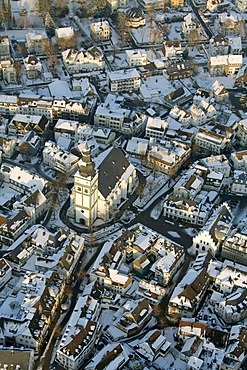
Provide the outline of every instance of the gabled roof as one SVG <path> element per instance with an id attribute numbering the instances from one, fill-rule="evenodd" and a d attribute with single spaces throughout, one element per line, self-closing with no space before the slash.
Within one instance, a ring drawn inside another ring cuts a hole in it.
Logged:
<path id="1" fill-rule="evenodd" d="M 99 183 L 98 187 L 100 192 L 105 198 L 109 195 L 123 175 L 130 164 L 126 157 L 121 149 L 113 147 L 108 154 L 104 159 L 99 166 Z"/>

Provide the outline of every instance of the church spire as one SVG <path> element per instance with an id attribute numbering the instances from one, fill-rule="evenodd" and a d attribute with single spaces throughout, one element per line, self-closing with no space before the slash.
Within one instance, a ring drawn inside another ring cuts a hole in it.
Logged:
<path id="1" fill-rule="evenodd" d="M 81 164 L 79 168 L 79 173 L 80 171 L 81 176 L 86 177 L 95 175 L 95 164 L 92 159 L 91 152 L 90 148 L 87 141 L 86 140 L 84 148 L 82 150 L 82 155 Z"/>

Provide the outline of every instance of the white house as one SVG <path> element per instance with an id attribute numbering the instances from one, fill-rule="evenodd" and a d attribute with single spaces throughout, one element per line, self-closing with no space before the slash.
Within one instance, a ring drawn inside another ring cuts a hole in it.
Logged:
<path id="1" fill-rule="evenodd" d="M 229 75 L 233 75 L 237 73 L 239 71 L 243 64 L 243 56 L 241 55 L 235 55 L 229 54 L 227 55 L 223 55 L 213 56 L 209 58 L 209 64 L 210 74 L 216 76 Z"/>
<path id="2" fill-rule="evenodd" d="M 75 134 L 76 131 L 79 124 L 79 123 L 80 122 L 67 119 L 59 119 L 56 124 L 54 128 L 55 141 L 57 142 L 58 141 L 60 137 L 64 137 L 74 142 Z"/>
<path id="3" fill-rule="evenodd" d="M 130 67 L 141 66 L 148 64 L 147 55 L 146 51 L 141 49 L 133 49 L 131 50 L 125 50 L 125 54 L 126 60 L 128 64 Z"/>
<path id="4" fill-rule="evenodd" d="M 139 73 L 136 69 L 125 69 L 123 70 L 114 71 L 110 72 L 107 72 L 107 81 L 111 92 L 116 92 L 126 91 L 130 92 L 133 90 L 138 90 L 140 87 L 141 81 L 141 77 Z"/>
<path id="5" fill-rule="evenodd" d="M 51 168 L 63 173 L 67 173 L 69 174 L 74 173 L 77 168 L 77 164 L 79 160 L 79 158 L 71 153 L 61 148 L 57 145 L 55 143 L 51 142 L 47 141 L 49 142 L 46 142 L 45 147 L 43 151 L 43 163 L 47 165 Z"/>
<path id="6" fill-rule="evenodd" d="M 205 167 L 210 169 L 210 171 L 215 171 L 220 173 L 224 175 L 224 177 L 229 177 L 231 172 L 231 166 L 227 157 L 223 154 L 220 155 L 212 156 L 201 159 L 200 161 Z"/>
<path id="7" fill-rule="evenodd" d="M 210 251 L 214 255 L 216 255 L 222 242 L 223 242 L 230 229 L 232 220 L 232 215 L 229 207 L 227 203 L 224 203 L 216 209 L 201 230 L 197 235 L 193 237 L 193 243 L 191 249 L 191 254 L 196 255 L 199 253 Z"/>
<path id="8" fill-rule="evenodd" d="M 34 79 L 40 77 L 41 77 L 42 67 L 43 69 L 42 64 L 40 60 L 37 56 L 33 55 L 30 55 L 24 59 L 24 65 L 27 76 L 30 79 Z"/>
<path id="9" fill-rule="evenodd" d="M 0 35 L 0 56 L 3 57 L 9 57 L 10 55 L 10 45 L 9 36 L 7 35 Z"/>
<path id="10" fill-rule="evenodd" d="M 64 27 L 58 28 L 55 29 L 55 35 L 58 40 L 65 39 L 73 38 L 74 36 L 74 30 L 72 26 L 68 27 Z"/>
<path id="11" fill-rule="evenodd" d="M 246 146 L 247 144 L 247 119 L 243 119 L 239 121 L 238 124 L 237 138 L 239 139 L 240 143 L 242 146 Z"/>
<path id="12" fill-rule="evenodd" d="M 0 289 L 5 286 L 6 283 L 11 279 L 12 275 L 12 269 L 9 263 L 3 258 L 1 258 L 0 261 Z"/>
<path id="13" fill-rule="evenodd" d="M 233 180 L 231 186 L 231 192 L 238 195 L 246 195 L 247 193 L 247 176 L 246 171 L 236 170 L 234 172 Z"/>
<path id="14" fill-rule="evenodd" d="M 228 92 L 224 85 L 224 84 L 217 80 L 213 83 L 213 84 L 211 88 L 213 95 L 214 98 L 216 102 L 223 102 L 228 100 L 229 96 Z"/>
<path id="15" fill-rule="evenodd" d="M 26 33 L 26 38 L 27 46 L 29 53 L 36 54 L 44 54 L 47 46 L 48 46 L 49 42 L 48 36 L 47 35 L 45 31 L 34 31 L 36 32 L 31 31 Z"/>
<path id="16" fill-rule="evenodd" d="M 234 152 L 236 153 L 231 153 L 231 160 L 233 164 L 234 169 L 237 170 L 247 170 L 247 150 L 242 150 L 244 151 Z"/>
<path id="17" fill-rule="evenodd" d="M 103 54 L 100 49 L 94 46 L 86 50 L 82 50 L 68 49 L 62 52 L 63 61 L 69 73 L 73 74 L 76 73 L 83 72 L 87 71 L 100 70 L 104 69 L 105 63 L 103 58 Z"/>
<path id="18" fill-rule="evenodd" d="M 110 40 L 111 34 L 110 26 L 108 21 L 100 21 L 98 22 L 94 22 L 90 24 L 90 33 L 92 38 L 96 41 L 105 41 Z"/>
<path id="19" fill-rule="evenodd" d="M 220 154 L 223 153 L 227 146 L 229 145 L 230 139 L 223 135 L 216 132 L 210 131 L 205 128 L 199 128 L 198 132 L 197 133 L 194 138 L 195 144 L 204 149 L 216 154 Z"/>

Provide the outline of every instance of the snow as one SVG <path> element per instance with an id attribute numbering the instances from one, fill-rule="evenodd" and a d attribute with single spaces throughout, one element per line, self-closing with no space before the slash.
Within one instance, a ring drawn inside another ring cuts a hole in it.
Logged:
<path id="1" fill-rule="evenodd" d="M 174 238 L 181 238 L 181 237 L 177 232 L 171 231 L 167 231 L 168 234 Z"/>
<path id="2" fill-rule="evenodd" d="M 228 88 L 232 89 L 234 86 L 235 81 L 235 77 L 230 75 L 231 76 L 212 76 L 208 73 L 210 72 L 203 72 L 201 68 L 199 68 L 198 71 L 198 73 L 194 78 L 198 85 L 200 87 L 206 90 L 211 89 L 214 82 L 217 80 L 224 84 L 225 87 Z"/>
<path id="3" fill-rule="evenodd" d="M 168 191 L 171 186 L 173 185 L 173 181 L 170 181 L 168 176 L 160 173 L 156 171 L 155 176 L 152 172 L 146 179 L 146 186 L 143 193 L 141 197 L 137 198 L 137 199 L 133 204 L 136 208 L 140 210 L 141 209 L 143 210 L 148 208 L 151 203 L 152 202 L 156 199 L 160 198 L 164 193 Z"/>

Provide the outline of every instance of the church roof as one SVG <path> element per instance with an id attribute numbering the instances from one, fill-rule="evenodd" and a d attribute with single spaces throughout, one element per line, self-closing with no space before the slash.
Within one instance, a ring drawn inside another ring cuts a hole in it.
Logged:
<path id="1" fill-rule="evenodd" d="M 121 149 L 113 147 L 108 154 L 103 160 L 98 167 L 99 171 L 99 179 L 98 188 L 100 192 L 105 198 L 109 195 L 116 185 L 130 164 L 126 157 Z"/>

